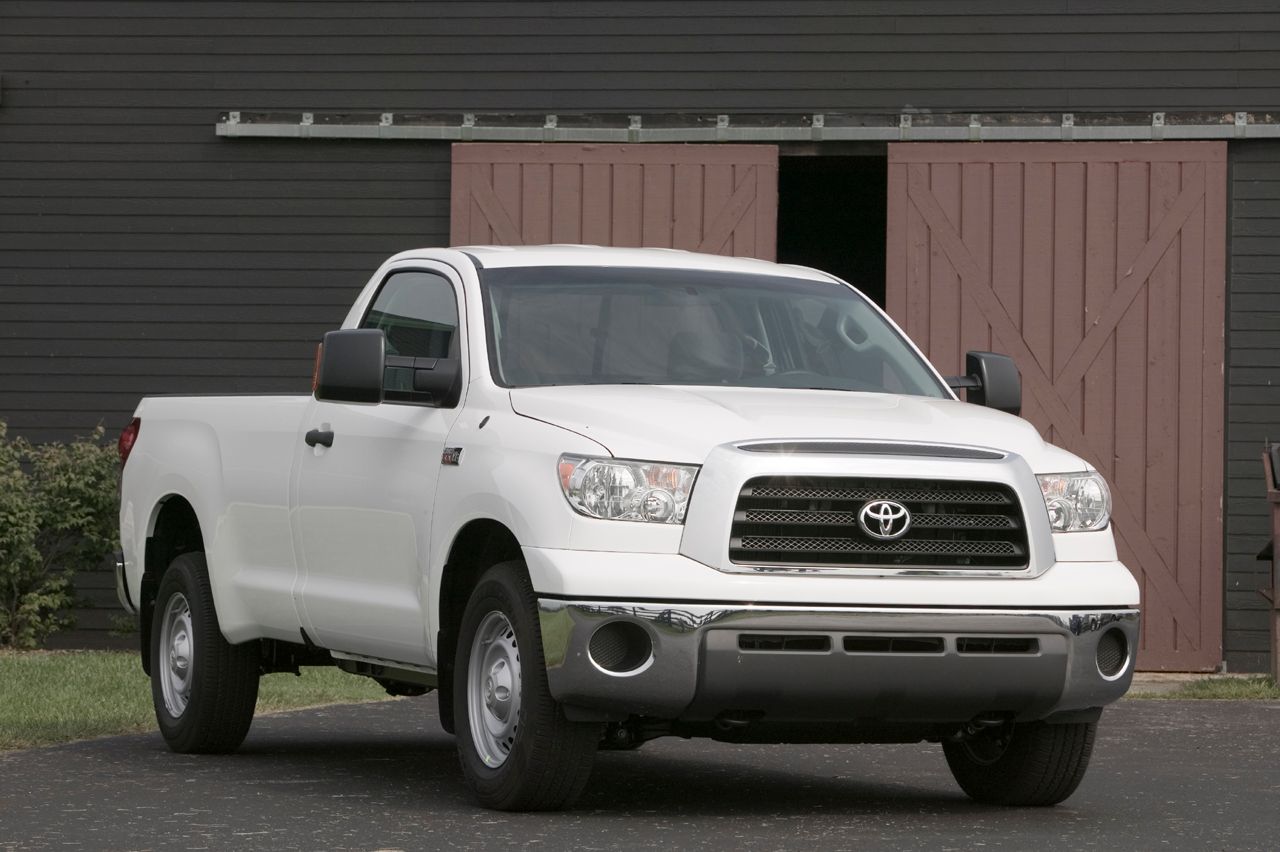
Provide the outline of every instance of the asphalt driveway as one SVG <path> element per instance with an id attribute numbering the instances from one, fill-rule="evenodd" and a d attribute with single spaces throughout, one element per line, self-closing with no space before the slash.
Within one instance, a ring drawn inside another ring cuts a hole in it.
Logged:
<path id="1" fill-rule="evenodd" d="M 474 808 L 462 787 L 452 740 L 436 723 L 434 697 L 293 712 L 258 719 L 241 751 L 233 756 L 182 756 L 169 753 L 156 733 L 130 735 L 0 755 L 0 849 L 445 849 L 537 846 L 550 849 L 666 848 L 671 849 L 1191 849 L 1272 850 L 1280 847 L 1280 702 L 1125 701 L 1106 712 L 1090 772 L 1073 798 L 1053 809 L 1004 809 L 972 804 L 953 784 L 938 746 L 732 746 L 703 741 L 657 740 L 634 752 L 602 752 L 587 792 L 575 810 L 554 814 L 502 814 Z"/>

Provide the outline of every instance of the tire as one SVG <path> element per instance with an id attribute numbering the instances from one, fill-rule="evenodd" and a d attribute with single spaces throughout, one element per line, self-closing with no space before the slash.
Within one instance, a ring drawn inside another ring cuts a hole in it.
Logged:
<path id="1" fill-rule="evenodd" d="M 483 807 L 512 811 L 554 810 L 567 807 L 578 797 L 588 780 L 601 732 L 600 724 L 571 722 L 551 696 L 547 681 L 534 595 L 523 561 L 511 561 L 494 566 L 481 577 L 469 600 L 462 619 L 454 666 L 454 718 L 462 773 L 467 784 Z"/>
<path id="2" fill-rule="evenodd" d="M 943 747 L 948 764 L 958 784 L 970 798 L 982 803 L 1019 806 L 1052 806 L 1068 798 L 1081 782 L 1088 766 L 1096 734 L 1096 722 L 1048 725 L 1035 722 L 1022 724 L 1011 723 L 1003 727 L 960 742 L 944 742 Z"/>
<path id="3" fill-rule="evenodd" d="M 253 719 L 258 690 L 260 653 L 257 641 L 233 646 L 221 635 L 209 582 L 206 561 L 203 553 L 185 553 L 174 559 L 160 581 L 152 623 L 150 654 L 152 697 L 159 728 L 169 748 L 178 753 L 231 753 L 243 742 Z"/>

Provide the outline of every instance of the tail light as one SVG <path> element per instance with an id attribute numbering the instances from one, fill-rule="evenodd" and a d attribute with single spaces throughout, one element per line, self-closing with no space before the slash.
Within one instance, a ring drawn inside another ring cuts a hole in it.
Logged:
<path id="1" fill-rule="evenodd" d="M 139 434 L 140 428 L 140 418 L 133 418 L 130 424 L 122 431 L 118 440 L 117 446 L 122 466 L 126 463 Z"/>

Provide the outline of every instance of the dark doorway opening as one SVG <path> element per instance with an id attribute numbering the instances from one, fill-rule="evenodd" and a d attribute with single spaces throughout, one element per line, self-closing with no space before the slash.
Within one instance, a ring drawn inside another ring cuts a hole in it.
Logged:
<path id="1" fill-rule="evenodd" d="M 806 265 L 832 273 L 854 285 L 881 307 L 885 302 L 885 260 L 887 216 L 887 157 L 882 155 L 838 156 L 781 156 L 779 164 L 778 234 L 777 257 L 780 262 Z"/>

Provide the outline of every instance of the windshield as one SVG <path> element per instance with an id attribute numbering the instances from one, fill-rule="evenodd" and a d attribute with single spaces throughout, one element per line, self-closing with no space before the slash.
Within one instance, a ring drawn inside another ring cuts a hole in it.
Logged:
<path id="1" fill-rule="evenodd" d="M 520 267 L 483 270 L 491 365 L 495 382 L 508 387 L 597 384 L 654 384 L 826 389 L 896 393 L 945 398 L 949 396 L 927 365 L 864 297 L 843 284 L 787 277 L 680 269 L 592 267 Z"/>

